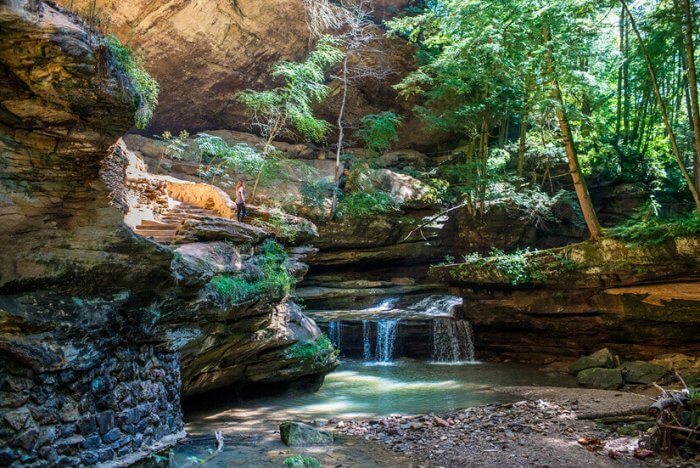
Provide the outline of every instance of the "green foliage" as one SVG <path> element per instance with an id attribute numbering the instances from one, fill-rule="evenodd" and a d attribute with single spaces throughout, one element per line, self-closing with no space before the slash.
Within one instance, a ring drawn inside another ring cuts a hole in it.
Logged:
<path id="1" fill-rule="evenodd" d="M 337 187 L 332 179 L 325 178 L 302 182 L 300 187 L 300 191 L 305 205 L 320 209 L 324 208 L 326 201 L 332 197 L 334 192 L 338 191 Z"/>
<path id="2" fill-rule="evenodd" d="M 361 120 L 361 126 L 356 135 L 362 139 L 366 147 L 373 155 L 378 156 L 389 150 L 394 143 L 398 141 L 398 137 L 397 130 L 401 122 L 401 118 L 392 112 L 385 111 L 375 114 L 366 115 Z"/>
<path id="3" fill-rule="evenodd" d="M 285 468 L 321 468 L 320 462 L 316 459 L 312 457 L 299 454 L 291 456 L 285 459 L 284 464 Z"/>
<path id="4" fill-rule="evenodd" d="M 325 335 L 322 335 L 314 341 L 300 341 L 289 347 L 286 353 L 287 357 L 305 360 L 313 360 L 319 362 L 326 362 L 329 358 L 333 358 L 337 357 L 338 352 L 333 346 L 329 338 Z"/>
<path id="5" fill-rule="evenodd" d="M 666 240 L 681 237 L 694 237 L 700 235 L 700 215 L 696 212 L 692 212 L 688 214 L 672 216 L 666 218 L 648 215 L 635 217 L 623 224 L 607 230 L 607 232 L 610 237 L 628 242 L 632 244 L 641 244 L 656 245 L 664 243 Z"/>
<path id="6" fill-rule="evenodd" d="M 578 266 L 565 256 L 555 251 L 541 252 L 527 248 L 508 253 L 494 247 L 486 258 L 477 253 L 472 253 L 464 256 L 461 270 L 453 270 L 457 275 L 465 277 L 491 271 L 495 271 L 502 277 L 513 285 L 523 285 L 545 281 L 553 274 L 561 274 L 562 272 L 575 270 Z"/>
<path id="7" fill-rule="evenodd" d="M 221 138 L 203 133 L 197 135 L 195 144 L 198 157 L 204 163 L 214 163 L 232 170 L 237 174 L 250 174 L 257 173 L 265 165 L 265 158 L 254 148 L 246 144 L 238 144 L 230 145 Z M 266 176 L 272 176 L 274 171 L 269 170 L 264 172 Z"/>
<path id="8" fill-rule="evenodd" d="M 398 211 L 399 207 L 396 201 L 389 193 L 375 189 L 366 190 L 343 195 L 338 206 L 338 215 L 341 217 L 355 218 L 371 216 L 377 214 L 381 214 L 388 213 L 392 211 Z"/>
<path id="9" fill-rule="evenodd" d="M 213 277 L 207 286 L 206 295 L 222 307 L 227 307 L 253 300 L 257 300 L 259 296 L 283 297 L 290 293 L 295 281 L 286 268 L 287 253 L 281 245 L 268 238 L 258 250 L 257 271 L 246 276 L 234 276 L 227 274 L 220 274 Z"/>
<path id="10" fill-rule="evenodd" d="M 295 242 L 302 232 L 309 231 L 313 229 L 309 222 L 302 218 L 293 218 L 280 209 L 276 208 L 263 207 L 269 215 L 266 219 L 258 218 L 251 219 L 251 224 L 258 226 L 271 232 L 278 238 L 291 243 Z"/>
<path id="11" fill-rule="evenodd" d="M 157 82 L 144 68 L 139 58 L 134 54 L 132 50 L 120 42 L 116 36 L 111 35 L 104 38 L 104 41 L 117 68 L 129 77 L 131 83 L 137 98 L 135 115 L 134 120 L 137 128 L 142 129 L 146 127 L 152 118 L 155 108 L 158 103 L 159 86 Z"/>
<path id="12" fill-rule="evenodd" d="M 246 90 L 237 94 L 236 98 L 253 113 L 254 123 L 268 139 L 272 139 L 278 134 L 291 128 L 304 139 L 312 141 L 322 141 L 329 129 L 329 125 L 325 120 L 314 118 L 313 105 L 322 102 L 330 90 L 325 84 L 325 71 L 343 58 L 344 54 L 338 47 L 338 41 L 328 36 L 320 39 L 316 47 L 304 62 L 280 62 L 274 66 L 272 76 L 283 80 L 284 86 L 271 90 L 262 91 Z"/>

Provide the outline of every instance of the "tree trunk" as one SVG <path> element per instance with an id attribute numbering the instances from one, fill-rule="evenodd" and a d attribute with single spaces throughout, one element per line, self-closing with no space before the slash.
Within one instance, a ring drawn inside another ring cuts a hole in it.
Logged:
<path id="1" fill-rule="evenodd" d="M 700 107 L 698 99 L 697 74 L 695 63 L 695 50 L 693 36 L 693 16 L 690 0 L 681 0 L 685 19 L 685 44 L 687 75 L 688 85 L 690 96 L 695 155 L 693 163 L 695 187 L 696 191 L 700 193 Z"/>
<path id="2" fill-rule="evenodd" d="M 618 141 L 621 133 L 622 109 L 623 96 L 622 95 L 622 71 L 625 59 L 624 50 L 624 10 L 619 18 L 619 51 L 623 61 L 618 69 L 617 84 L 616 122 L 616 128 L 615 132 L 616 138 L 616 142 Z"/>
<path id="3" fill-rule="evenodd" d="M 700 212 L 700 197 L 693 181 L 685 167 L 681 157 L 674 131 L 670 123 L 665 103 L 661 95 L 653 66 L 633 16 L 626 3 L 625 0 L 620 0 L 628 16 L 630 24 L 639 42 L 640 48 L 646 62 L 651 82 L 667 133 L 669 139 L 671 144 L 673 155 L 686 182 L 693 198 L 695 204 L 696 210 Z"/>
<path id="4" fill-rule="evenodd" d="M 543 29 L 546 57 L 546 67 L 551 89 L 551 96 L 556 104 L 556 115 L 558 120 L 574 186 L 582 212 L 592 240 L 597 241 L 602 235 L 602 229 L 599 223 L 585 180 L 581 171 L 572 132 L 565 112 L 563 100 L 552 57 L 551 44 L 551 35 L 548 24 Z"/>
<path id="5" fill-rule="evenodd" d="M 629 77 L 629 31 L 628 22 L 624 20 L 624 45 L 623 54 L 622 77 L 623 109 L 623 122 L 624 136 L 623 140 L 626 144 L 630 138 L 630 106 Z"/>
<path id="6" fill-rule="evenodd" d="M 329 217 L 330 221 L 334 219 L 337 207 L 337 196 L 340 184 L 341 166 L 341 162 L 340 161 L 344 137 L 344 132 L 343 121 L 347 98 L 348 88 L 348 55 L 346 52 L 343 62 L 343 92 L 342 99 L 337 121 L 338 129 L 338 138 L 336 154 L 336 161 L 334 179 L 334 187 L 332 199 L 332 203 Z"/>

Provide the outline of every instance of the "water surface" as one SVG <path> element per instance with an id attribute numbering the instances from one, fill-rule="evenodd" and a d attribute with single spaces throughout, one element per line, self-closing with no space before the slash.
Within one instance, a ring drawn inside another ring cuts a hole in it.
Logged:
<path id="1" fill-rule="evenodd" d="M 209 425 L 228 421 L 301 419 L 306 420 L 338 418 L 344 419 L 373 417 L 397 413 L 406 414 L 438 413 L 496 402 L 514 401 L 518 395 L 509 395 L 499 392 L 499 388 L 506 386 L 575 386 L 574 378 L 561 374 L 540 372 L 534 367 L 513 363 L 456 363 L 444 364 L 405 360 L 387 363 L 367 362 L 345 362 L 334 372 L 327 376 L 323 385 L 316 393 L 302 393 L 252 399 L 222 408 L 199 410 L 188 415 L 188 431 L 197 433 L 199 428 L 210 433 Z"/>

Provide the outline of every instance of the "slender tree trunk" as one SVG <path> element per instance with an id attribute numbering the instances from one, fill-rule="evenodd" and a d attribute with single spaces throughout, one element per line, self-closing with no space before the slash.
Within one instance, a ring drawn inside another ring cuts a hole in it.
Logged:
<path id="1" fill-rule="evenodd" d="M 580 206 L 592 240 L 597 241 L 602 235 L 602 229 L 600 225 L 584 178 L 580 166 L 573 136 L 564 108 L 564 104 L 552 57 L 551 44 L 551 35 L 548 24 L 543 29 L 546 57 L 546 63 L 547 73 L 551 88 L 551 96 L 556 104 L 556 114 L 559 124 L 572 178 Z"/>
<path id="2" fill-rule="evenodd" d="M 530 71 L 525 77 L 523 93 L 523 105 L 519 138 L 517 168 L 517 175 L 522 179 L 524 170 L 524 158 L 527 142 L 527 129 L 530 110 L 530 95 L 532 91 L 531 89 L 533 85 L 533 77 Z"/>
<path id="3" fill-rule="evenodd" d="M 480 211 L 483 216 L 485 209 L 485 197 L 487 186 L 487 164 L 489 140 L 489 120 L 484 112 L 484 115 L 482 121 L 481 136 L 480 149 L 479 153 L 480 157 L 480 182 L 479 187 Z"/>
<path id="4" fill-rule="evenodd" d="M 337 207 L 337 197 L 340 184 L 341 168 L 341 156 L 344 140 L 344 130 L 343 121 L 347 98 L 348 88 L 348 55 L 346 52 L 343 62 L 343 90 L 342 99 L 337 121 L 338 129 L 338 137 L 336 155 L 336 161 L 334 177 L 334 187 L 331 207 L 329 219 L 332 220 L 334 219 Z"/>
<path id="5" fill-rule="evenodd" d="M 616 119 L 616 142 L 619 141 L 621 131 L 622 111 L 622 104 L 623 100 L 622 93 L 622 71 L 626 58 L 624 52 L 624 10 L 619 18 L 619 49 L 622 60 L 619 68 L 618 66 L 617 87 Z"/>
<path id="6" fill-rule="evenodd" d="M 640 48 L 646 62 L 652 85 L 667 133 L 668 137 L 670 141 L 674 157 L 687 184 L 695 203 L 696 210 L 700 212 L 700 197 L 693 181 L 685 167 L 682 159 L 680 153 L 674 131 L 670 123 L 665 103 L 660 93 L 655 71 L 633 16 L 626 3 L 625 0 L 620 0 L 628 16 L 630 24 L 639 42 Z"/>
<path id="7" fill-rule="evenodd" d="M 685 44 L 687 75 L 688 86 L 690 97 L 695 154 L 693 167 L 694 169 L 694 179 L 696 192 L 700 192 L 700 106 L 698 98 L 697 75 L 695 60 L 695 48 L 693 36 L 693 12 L 690 0 L 681 0 L 685 21 Z"/>
<path id="8" fill-rule="evenodd" d="M 629 26 L 627 21 L 624 21 L 624 44 L 623 55 L 622 78 L 623 106 L 623 120 L 624 136 L 623 140 L 626 144 L 630 138 L 630 108 L 629 75 Z"/>

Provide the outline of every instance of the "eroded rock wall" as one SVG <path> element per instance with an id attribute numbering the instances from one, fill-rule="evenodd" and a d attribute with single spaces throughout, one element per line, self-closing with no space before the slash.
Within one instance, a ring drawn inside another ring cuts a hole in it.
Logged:
<path id="1" fill-rule="evenodd" d="M 161 87 L 160 103 L 147 135 L 168 130 L 176 133 L 183 129 L 193 132 L 214 128 L 222 128 L 249 131 L 251 118 L 234 98 L 235 93 L 250 88 L 259 90 L 279 85 L 270 76 L 272 66 L 279 61 L 298 61 L 304 58 L 313 45 L 309 26 L 310 18 L 303 0 L 212 0 L 208 1 L 164 0 L 145 2 L 138 0 L 97 0 L 97 16 L 105 32 L 115 34 L 143 57 L 145 66 L 157 79 Z M 407 117 L 401 131 L 402 146 L 432 147 L 439 141 L 417 118 L 411 117 L 411 104 L 398 98 L 391 86 L 414 67 L 414 49 L 399 39 L 385 39 L 379 30 L 379 45 L 372 44 L 363 60 L 368 64 L 379 65 L 383 76 L 378 80 L 366 78 L 355 80 L 349 91 L 345 117 L 348 130 L 357 128 L 360 117 L 392 108 Z M 330 122 L 336 122 L 343 87 L 334 81 L 328 100 L 318 108 L 319 114 Z M 375 4 L 376 22 L 393 17 L 411 2 L 404 0 L 386 0 Z M 90 3 L 86 0 L 59 0 L 60 4 L 85 14 Z M 383 50 L 380 55 L 373 50 Z"/>
<path id="2" fill-rule="evenodd" d="M 696 331 L 700 325 L 700 238 L 678 238 L 656 245 L 630 245 L 610 239 L 592 243 L 573 244 L 557 250 L 534 253 L 527 263 L 532 265 L 543 259 L 534 280 L 515 285 L 507 269 L 494 264 L 472 267 L 462 264 L 438 266 L 432 269 L 433 279 L 451 284 L 464 300 L 462 317 L 470 321 L 474 329 L 477 352 L 480 356 L 539 362 L 546 362 L 558 358 L 574 358 L 594 351 L 602 347 L 609 347 L 626 359 L 649 359 L 665 353 L 680 352 L 696 355 L 700 352 L 700 339 Z M 556 255 L 549 260 L 543 260 L 548 255 Z"/>
<path id="3" fill-rule="evenodd" d="M 294 351 L 316 336 L 318 327 L 285 302 L 286 290 L 238 304 L 214 305 L 207 303 L 201 269 L 175 278 L 176 254 L 169 248 L 134 234 L 123 221 L 130 191 L 144 186 L 123 187 L 127 161 L 114 156 L 103 165 L 111 147 L 133 124 L 134 100 L 129 79 L 121 73 L 99 37 L 89 35 L 75 19 L 47 3 L 17 0 L 0 4 L 0 304 L 0 466 L 13 463 L 70 466 L 133 461 L 155 447 L 162 447 L 182 434 L 181 373 L 186 377 L 184 389 L 200 391 L 261 381 L 285 382 L 310 375 L 317 379 L 337 365 L 332 348 L 325 350 L 324 358 Z M 198 259 L 212 271 L 241 269 L 236 273 L 256 278 L 261 275 L 260 257 L 251 245 L 234 241 L 236 253 L 219 266 L 210 257 Z M 300 276 L 306 271 L 300 257 L 289 256 L 289 269 Z M 168 184 L 146 184 L 156 193 Z"/>

